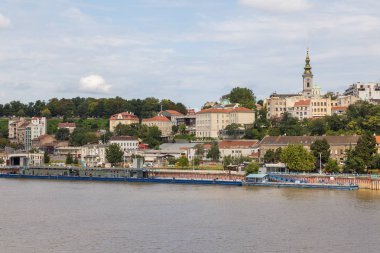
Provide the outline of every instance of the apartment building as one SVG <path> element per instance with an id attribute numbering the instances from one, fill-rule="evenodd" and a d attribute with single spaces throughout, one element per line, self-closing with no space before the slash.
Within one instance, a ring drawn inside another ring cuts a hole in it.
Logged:
<path id="1" fill-rule="evenodd" d="M 352 95 L 359 98 L 360 100 L 369 101 L 369 102 L 374 101 L 379 101 L 380 99 L 380 83 L 371 82 L 361 83 L 363 82 L 358 82 L 349 86 L 349 87 L 344 93 L 344 95 Z"/>
<path id="2" fill-rule="evenodd" d="M 10 141 L 14 143 L 22 144 L 25 150 L 30 150 L 32 147 L 32 141 L 37 140 L 41 136 L 46 134 L 47 130 L 47 121 L 45 117 L 32 117 L 31 119 L 21 118 L 16 118 L 9 120 L 8 126 L 9 136 Z"/>
<path id="3" fill-rule="evenodd" d="M 206 109 L 199 111 L 196 115 L 196 137 L 203 137 L 218 138 L 219 132 L 220 130 L 224 129 L 229 125 L 234 123 L 239 124 L 243 126 L 252 125 L 255 120 L 255 112 L 250 109 L 242 107 L 237 107 L 233 108 L 214 108 Z"/>

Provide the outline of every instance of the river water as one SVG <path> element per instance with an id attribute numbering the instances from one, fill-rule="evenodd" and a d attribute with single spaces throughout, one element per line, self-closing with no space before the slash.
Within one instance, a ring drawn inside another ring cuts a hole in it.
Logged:
<path id="1" fill-rule="evenodd" d="M 203 186 L 125 183 L 77 182 L 60 182 L 56 181 L 0 179 L 0 253 L 64 252 L 236 252 L 380 252 L 380 192 L 363 190 L 355 191 L 346 191 L 303 189 L 288 189 L 224 186 Z"/>

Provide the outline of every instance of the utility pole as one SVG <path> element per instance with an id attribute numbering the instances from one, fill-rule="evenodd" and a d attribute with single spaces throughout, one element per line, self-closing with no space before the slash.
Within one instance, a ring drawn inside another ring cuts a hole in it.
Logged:
<path id="1" fill-rule="evenodd" d="M 321 156 L 321 152 L 319 152 L 319 159 L 320 157 L 319 161 L 320 159 L 320 163 L 319 166 L 320 164 L 319 169 L 319 174 L 322 174 L 322 169 Z"/>

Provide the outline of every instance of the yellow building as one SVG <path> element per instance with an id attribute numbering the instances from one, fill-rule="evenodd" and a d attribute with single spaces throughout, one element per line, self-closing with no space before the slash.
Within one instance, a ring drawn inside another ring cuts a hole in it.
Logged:
<path id="1" fill-rule="evenodd" d="M 163 116 L 156 116 L 151 118 L 145 119 L 142 120 L 142 124 L 150 127 L 157 126 L 160 130 L 162 133 L 161 137 L 166 137 L 170 136 L 172 132 L 172 128 L 173 124 L 172 123 L 167 117 Z"/>
<path id="2" fill-rule="evenodd" d="M 236 108 L 214 108 L 206 109 L 202 110 L 196 114 L 196 137 L 206 137 L 217 138 L 219 134 L 219 131 L 225 129 L 225 127 L 233 123 L 242 125 L 243 126 L 248 125 L 252 125 L 255 120 L 255 115 L 254 111 L 243 107 L 238 107 Z"/>
<path id="3" fill-rule="evenodd" d="M 132 113 L 128 112 L 121 112 L 123 113 L 116 114 L 111 116 L 109 120 L 110 132 L 113 132 L 116 126 L 120 124 L 123 125 L 138 124 L 139 122 L 139 120 L 137 116 Z"/>

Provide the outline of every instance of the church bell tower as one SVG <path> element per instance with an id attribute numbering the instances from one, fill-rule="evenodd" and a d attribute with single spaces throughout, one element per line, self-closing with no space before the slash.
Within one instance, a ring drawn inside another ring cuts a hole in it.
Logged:
<path id="1" fill-rule="evenodd" d="M 310 63 L 309 50 L 307 50 L 307 53 L 305 61 L 304 74 L 302 75 L 303 79 L 303 95 L 306 96 L 310 96 L 312 95 L 313 83 L 313 75 L 311 69 L 312 69 Z"/>

